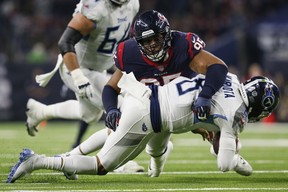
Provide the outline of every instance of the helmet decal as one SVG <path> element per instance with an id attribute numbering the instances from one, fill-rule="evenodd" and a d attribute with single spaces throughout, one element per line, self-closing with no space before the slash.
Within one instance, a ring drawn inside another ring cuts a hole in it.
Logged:
<path id="1" fill-rule="evenodd" d="M 144 27 L 148 27 L 148 24 L 147 24 L 140 19 L 136 21 L 136 25 L 138 25 Z"/>
<path id="2" fill-rule="evenodd" d="M 161 28 L 163 27 L 163 24 L 164 26 L 166 21 L 167 23 L 167 20 L 163 14 L 159 13 L 158 12 L 158 16 L 159 20 L 157 22 L 156 20 L 156 25 Z"/>
<path id="3" fill-rule="evenodd" d="M 267 84 L 267 86 L 266 86 L 264 91 L 265 93 L 262 98 L 262 106 L 266 109 L 270 108 L 272 105 L 273 107 L 273 105 L 275 101 L 275 97 L 273 93 L 272 86 L 271 84 Z"/>

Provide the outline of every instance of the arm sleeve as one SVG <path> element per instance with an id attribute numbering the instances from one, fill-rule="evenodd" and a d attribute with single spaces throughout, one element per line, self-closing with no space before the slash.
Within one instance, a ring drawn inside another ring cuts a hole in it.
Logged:
<path id="1" fill-rule="evenodd" d="M 102 100 L 104 107 L 104 108 L 107 114 L 111 109 L 117 109 L 118 99 L 118 95 L 117 91 L 112 88 L 111 86 L 107 85 L 105 85 L 102 93 Z"/>
<path id="2" fill-rule="evenodd" d="M 226 66 L 222 64 L 214 64 L 208 67 L 205 79 L 205 82 L 201 92 L 200 92 L 199 96 L 202 97 L 210 99 L 223 85 L 226 79 L 226 76 L 228 72 L 228 70 Z"/>

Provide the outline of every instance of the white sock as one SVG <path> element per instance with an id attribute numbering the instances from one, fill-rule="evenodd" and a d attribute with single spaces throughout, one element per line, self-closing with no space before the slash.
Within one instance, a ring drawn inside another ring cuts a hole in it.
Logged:
<path id="1" fill-rule="evenodd" d="M 39 157 L 33 162 L 34 168 L 34 170 L 41 169 L 45 169 L 56 170 L 65 172 L 70 173 L 87 174 L 92 175 L 96 175 L 98 170 L 98 168 L 97 161 L 95 156 L 81 156 L 77 155 L 66 157 L 54 156 L 56 157 L 47 157 L 44 155 L 39 155 Z"/>
<path id="2" fill-rule="evenodd" d="M 69 152 L 70 155 L 86 155 L 102 148 L 108 136 L 108 131 L 107 127 L 96 132 L 83 142 L 80 145 Z"/>
<path id="3" fill-rule="evenodd" d="M 54 118 L 71 119 L 75 120 L 79 119 L 79 120 L 81 119 L 79 102 L 76 100 L 69 100 L 67 101 L 58 103 L 50 105 L 47 105 L 45 112 L 45 116 L 48 118 Z"/>
<path id="4" fill-rule="evenodd" d="M 38 155 L 38 156 L 33 163 L 34 169 L 34 170 L 41 169 L 46 169 L 57 170 L 61 170 L 63 160 L 62 159 L 60 156 L 51 157 L 47 157 L 44 155 Z"/>
<path id="5" fill-rule="evenodd" d="M 63 160 L 63 166 L 62 170 L 63 172 L 80 174 L 97 175 L 98 169 L 97 160 L 95 156 L 91 156 L 73 155 L 75 156 L 64 157 Z"/>

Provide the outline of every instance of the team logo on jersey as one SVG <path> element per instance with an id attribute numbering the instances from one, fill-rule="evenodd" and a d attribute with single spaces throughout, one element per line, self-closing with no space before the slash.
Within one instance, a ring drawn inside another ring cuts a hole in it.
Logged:
<path id="1" fill-rule="evenodd" d="M 143 122 L 142 127 L 143 132 L 147 132 L 148 129 L 145 123 L 144 124 Z"/>
<path id="2" fill-rule="evenodd" d="M 125 18 L 117 18 L 118 22 L 119 23 L 127 21 L 127 16 L 123 17 Z"/>

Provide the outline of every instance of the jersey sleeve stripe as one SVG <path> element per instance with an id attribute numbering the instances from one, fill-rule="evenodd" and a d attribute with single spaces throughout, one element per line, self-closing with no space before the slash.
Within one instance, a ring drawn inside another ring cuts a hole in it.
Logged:
<path id="1" fill-rule="evenodd" d="M 117 54 L 119 63 L 120 66 L 120 69 L 123 70 L 124 68 L 123 58 L 124 46 L 124 42 L 121 42 L 118 47 L 118 56 Z"/>
<path id="2" fill-rule="evenodd" d="M 191 58 L 193 57 L 192 45 L 191 36 L 192 38 L 192 33 L 187 33 L 186 38 L 189 44 L 189 50 L 188 51 Z"/>

